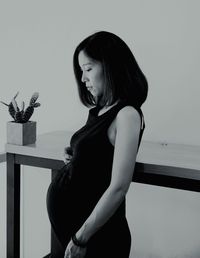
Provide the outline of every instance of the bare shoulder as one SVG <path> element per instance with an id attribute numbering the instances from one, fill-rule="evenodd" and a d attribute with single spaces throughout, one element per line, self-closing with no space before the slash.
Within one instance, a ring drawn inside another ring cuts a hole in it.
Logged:
<path id="1" fill-rule="evenodd" d="M 139 113 L 134 107 L 130 106 L 126 106 L 122 108 L 118 113 L 116 119 L 117 124 L 128 124 L 132 123 L 136 124 L 140 124 L 141 122 L 140 114 Z"/>
<path id="2" fill-rule="evenodd" d="M 131 138 L 133 137 L 133 138 L 139 134 L 141 127 L 141 120 L 140 115 L 136 109 L 134 107 L 130 106 L 124 106 L 118 113 L 115 119 L 111 125 L 108 131 L 108 136 L 112 144 L 115 145 L 116 141 L 116 137 L 118 134 L 118 138 L 122 139 L 119 141 L 125 142 L 125 138 L 127 138 L 127 142 L 130 142 Z M 122 146 L 121 142 L 119 145 Z"/>

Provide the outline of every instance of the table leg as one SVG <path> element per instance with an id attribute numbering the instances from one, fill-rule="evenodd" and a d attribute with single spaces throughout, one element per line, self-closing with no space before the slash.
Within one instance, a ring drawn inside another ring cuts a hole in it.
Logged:
<path id="1" fill-rule="evenodd" d="M 19 258 L 20 256 L 20 166 L 19 164 L 15 164 L 15 155 L 10 153 L 7 153 L 7 258 Z"/>
<path id="2" fill-rule="evenodd" d="M 61 249 L 61 247 L 59 242 L 52 228 L 51 229 L 51 256 L 52 258 L 57 257 Z M 52 170 L 52 181 L 56 175 L 58 171 L 56 170 Z"/>

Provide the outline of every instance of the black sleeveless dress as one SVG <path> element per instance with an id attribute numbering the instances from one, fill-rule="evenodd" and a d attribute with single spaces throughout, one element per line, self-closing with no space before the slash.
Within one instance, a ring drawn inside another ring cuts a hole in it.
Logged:
<path id="1" fill-rule="evenodd" d="M 90 108 L 87 123 L 72 136 L 68 150 L 72 157 L 69 163 L 61 169 L 50 185 L 47 194 L 47 210 L 52 227 L 57 237 L 61 244 L 61 249 L 56 257 L 64 258 L 64 252 L 67 245 L 70 240 L 72 235 L 76 233 L 91 213 L 99 200 L 110 184 L 114 149 L 108 138 L 107 133 L 109 127 L 116 116 L 120 109 L 128 104 L 121 101 L 103 114 L 98 117 L 99 107 Z M 92 236 L 88 243 L 86 258 L 128 258 L 131 245 L 131 236 L 126 218 L 125 198 L 124 200 L 113 216 L 103 225 L 101 229 Z M 141 124 L 140 143 L 144 127 L 142 111 L 137 109 L 141 117 Z"/>

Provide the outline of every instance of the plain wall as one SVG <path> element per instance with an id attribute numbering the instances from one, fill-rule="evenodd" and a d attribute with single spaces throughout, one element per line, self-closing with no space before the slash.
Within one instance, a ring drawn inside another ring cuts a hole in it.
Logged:
<path id="1" fill-rule="evenodd" d="M 20 106 L 22 99 L 27 104 L 33 92 L 38 91 L 40 95 L 38 100 L 42 105 L 34 113 L 32 119 L 37 121 L 38 134 L 55 130 L 77 130 L 85 121 L 88 110 L 79 103 L 72 67 L 72 55 L 77 44 L 88 35 L 98 30 L 107 30 L 115 33 L 124 39 L 131 48 L 149 83 L 149 96 L 142 109 L 145 115 L 146 127 L 143 139 L 162 142 L 169 142 L 185 144 L 200 145 L 200 122 L 199 115 L 200 105 L 199 98 L 200 94 L 199 81 L 200 40 L 199 27 L 200 19 L 199 15 L 200 3 L 196 0 L 163 0 L 101 1 L 80 1 L 24 0 L 14 1 L 0 1 L 0 4 L 0 95 L 0 99 L 8 103 L 16 92 L 20 91 L 17 100 Z M 142 258 L 142 251 L 151 258 L 151 252 L 159 257 L 166 258 L 189 257 L 190 250 L 198 251 L 194 246 L 200 237 L 196 235 L 199 230 L 191 236 L 187 235 L 188 229 L 183 232 L 169 226 L 174 224 L 173 217 L 178 224 L 180 217 L 188 213 L 189 229 L 198 229 L 197 213 L 200 216 L 200 208 L 198 194 L 182 191 L 132 184 L 129 194 L 129 200 L 135 200 L 128 205 L 128 215 L 130 223 L 138 230 L 133 245 L 136 258 Z M 22 252 L 25 258 L 29 258 L 34 253 L 34 258 L 40 257 L 49 247 L 49 227 L 45 206 L 45 196 L 50 178 L 49 171 L 24 167 L 22 180 L 23 190 L 23 211 L 22 215 L 24 223 L 22 236 L 24 243 Z M 8 114 L 6 107 L 1 104 L 0 109 L 1 124 L 0 129 L 0 153 L 4 148 L 6 140 L 6 122 L 11 119 Z M 176 215 L 170 217 L 162 213 L 161 206 L 165 204 Z M 0 189 L 5 182 L 3 176 L 5 168 L 0 165 Z M 0 205 L 0 225 L 5 225 L 4 210 Z M 167 243 L 169 233 L 173 233 L 170 239 L 174 239 L 174 247 L 170 249 Z M 150 206 L 142 206 L 144 202 L 145 191 L 148 191 Z M 5 248 L 0 237 L 0 254 L 2 258 Z M 191 195 L 194 205 L 190 207 L 190 201 L 186 201 Z M 2 239 L 5 235 L 5 228 L 0 228 Z M 177 243 L 178 239 L 185 234 L 186 238 Z M 187 221 L 183 219 L 181 226 L 186 225 Z M 154 218 L 161 222 L 152 224 Z M 151 239 L 153 243 L 154 248 L 148 244 Z M 187 250 L 183 249 L 179 249 L 183 244 Z M 143 207 L 142 213 L 136 212 Z M 180 199 L 183 206 L 179 207 Z M 151 216 L 145 216 L 149 211 Z"/>

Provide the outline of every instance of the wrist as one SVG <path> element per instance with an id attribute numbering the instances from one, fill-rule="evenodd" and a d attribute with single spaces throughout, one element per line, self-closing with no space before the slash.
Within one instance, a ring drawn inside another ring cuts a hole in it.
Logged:
<path id="1" fill-rule="evenodd" d="M 84 223 L 80 229 L 76 232 L 76 236 L 78 240 L 84 243 L 87 243 L 89 241 L 90 237 L 91 236 L 89 231 L 88 230 L 87 223 Z"/>
<path id="2" fill-rule="evenodd" d="M 74 234 L 71 239 L 74 244 L 75 245 L 79 247 L 84 248 L 87 246 L 87 242 L 79 239 L 77 238 L 76 234 Z"/>

